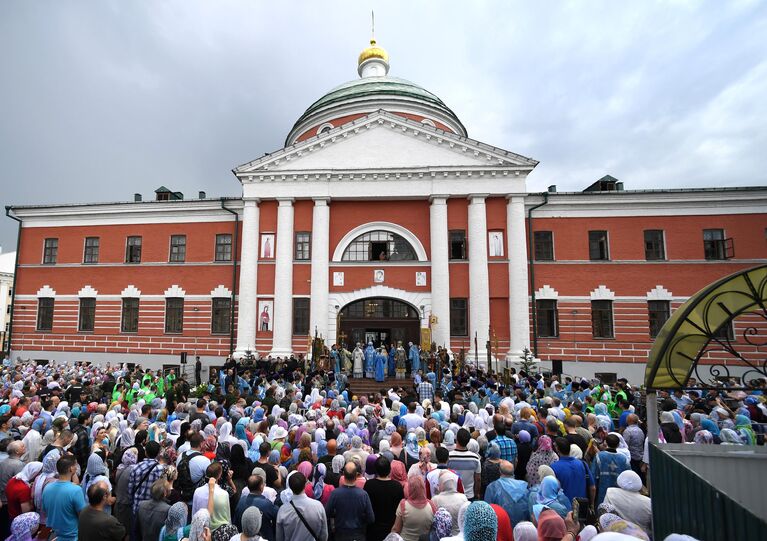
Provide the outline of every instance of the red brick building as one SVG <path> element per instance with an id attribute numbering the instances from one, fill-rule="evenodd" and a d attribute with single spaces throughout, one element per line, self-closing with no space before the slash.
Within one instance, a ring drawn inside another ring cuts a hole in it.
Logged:
<path id="1" fill-rule="evenodd" d="M 734 188 L 632 191 L 608 175 L 579 193 L 527 193 L 526 180 L 537 161 L 470 139 L 463 124 L 437 96 L 412 83 L 388 76 L 388 55 L 374 43 L 359 56 L 359 78 L 332 90 L 309 107 L 290 132 L 284 148 L 234 169 L 243 197 L 231 199 L 187 198 L 163 188 L 155 200 L 123 203 L 13 207 L 9 213 L 21 222 L 11 346 L 12 356 L 143 363 L 146 367 L 178 363 L 179 354 L 200 355 L 205 364 L 215 365 L 231 353 L 281 356 L 307 351 L 309 334 L 319 333 L 330 343 L 420 341 L 421 329 L 428 328 L 434 342 L 485 362 L 489 358 L 514 362 L 525 348 L 532 348 L 542 360 L 563 360 L 565 373 L 582 375 L 611 371 L 638 380 L 654 334 L 671 312 L 696 291 L 717 278 L 766 261 L 767 188 Z M 736 336 L 743 328 L 721 330 Z"/>

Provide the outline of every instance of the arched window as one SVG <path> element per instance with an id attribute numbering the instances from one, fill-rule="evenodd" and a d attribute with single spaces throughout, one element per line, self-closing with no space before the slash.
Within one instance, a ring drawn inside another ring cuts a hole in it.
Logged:
<path id="1" fill-rule="evenodd" d="M 330 123 L 322 123 L 317 130 L 316 134 L 319 135 L 326 133 L 327 133 L 332 130 L 334 126 Z"/>
<path id="2" fill-rule="evenodd" d="M 415 251 L 408 241 L 396 233 L 380 230 L 366 232 L 354 239 L 345 250 L 342 257 L 342 261 L 407 261 L 418 260 Z"/>

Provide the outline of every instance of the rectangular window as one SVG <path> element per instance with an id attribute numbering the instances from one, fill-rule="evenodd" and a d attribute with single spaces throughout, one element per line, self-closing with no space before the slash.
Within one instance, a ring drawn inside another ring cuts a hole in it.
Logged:
<path id="1" fill-rule="evenodd" d="M 710 260 L 721 260 L 726 259 L 725 243 L 724 230 L 720 229 L 703 229 L 704 251 L 705 259 Z"/>
<path id="2" fill-rule="evenodd" d="M 83 332 L 91 332 L 94 330 L 95 322 L 95 318 L 96 298 L 81 298 L 79 308 L 78 331 Z"/>
<path id="3" fill-rule="evenodd" d="M 644 230 L 645 259 L 649 261 L 660 260 L 666 260 L 665 250 L 664 234 L 663 230 Z"/>
<path id="4" fill-rule="evenodd" d="M 37 325 L 36 327 L 38 331 L 51 331 L 53 324 L 54 302 L 54 298 L 38 298 Z"/>
<path id="5" fill-rule="evenodd" d="M 453 230 L 449 232 L 450 252 L 450 259 L 455 260 L 466 260 L 466 234 L 465 230 Z"/>
<path id="6" fill-rule="evenodd" d="M 311 233 L 307 232 L 297 232 L 295 235 L 295 254 L 294 256 L 295 260 L 303 261 L 310 260 L 310 251 Z"/>
<path id="7" fill-rule="evenodd" d="M 186 254 L 186 235 L 172 235 L 170 239 L 170 245 L 169 262 L 184 262 Z"/>
<path id="8" fill-rule="evenodd" d="M 542 300 L 536 300 L 537 330 L 538 337 L 558 337 L 558 319 L 557 300 Z"/>
<path id="9" fill-rule="evenodd" d="M 126 333 L 133 333 L 138 332 L 139 310 L 139 298 L 122 298 L 121 325 L 121 332 Z"/>
<path id="10" fill-rule="evenodd" d="M 450 332 L 451 336 L 468 336 L 468 301 L 464 298 L 454 298 L 450 300 Z"/>
<path id="11" fill-rule="evenodd" d="M 58 242 L 58 238 L 48 238 L 44 240 L 43 264 L 56 264 L 57 260 Z"/>
<path id="12" fill-rule="evenodd" d="M 166 301 L 165 324 L 165 333 L 183 333 L 183 322 L 184 298 L 167 298 Z"/>
<path id="13" fill-rule="evenodd" d="M 229 334 L 231 328 L 230 324 L 231 308 L 231 298 L 221 297 L 219 298 L 212 298 L 211 330 L 212 334 Z"/>
<path id="14" fill-rule="evenodd" d="M 86 237 L 84 247 L 83 263 L 89 264 L 93 264 L 98 263 L 99 257 L 99 249 L 100 241 L 99 237 Z"/>
<path id="15" fill-rule="evenodd" d="M 553 261 L 554 259 L 553 235 L 551 231 L 534 231 L 534 256 L 536 261 Z"/>
<path id="16" fill-rule="evenodd" d="M 216 234 L 215 255 L 215 261 L 219 262 L 232 260 L 232 234 Z"/>
<path id="17" fill-rule="evenodd" d="M 613 317 L 613 303 L 609 300 L 596 300 L 591 302 L 592 320 L 592 333 L 594 338 L 614 338 Z"/>
<path id="18" fill-rule="evenodd" d="M 589 231 L 588 235 L 589 239 L 589 257 L 591 261 L 605 260 L 609 260 L 608 238 L 607 231 L 602 230 L 598 231 Z"/>
<path id="19" fill-rule="evenodd" d="M 670 316 L 670 301 L 659 300 L 661 301 L 648 301 L 649 325 L 650 336 L 653 338 L 657 337 L 661 329 Z"/>
<path id="20" fill-rule="evenodd" d="M 305 335 L 309 334 L 310 299 L 306 298 L 293 298 L 293 335 Z"/>
<path id="21" fill-rule="evenodd" d="M 713 334 L 714 337 L 724 341 L 728 341 L 730 342 L 734 341 L 734 334 L 733 321 L 731 320 L 725 324 L 717 329 Z"/>
<path id="22" fill-rule="evenodd" d="M 126 243 L 126 248 L 125 263 L 141 263 L 142 236 L 128 236 Z"/>

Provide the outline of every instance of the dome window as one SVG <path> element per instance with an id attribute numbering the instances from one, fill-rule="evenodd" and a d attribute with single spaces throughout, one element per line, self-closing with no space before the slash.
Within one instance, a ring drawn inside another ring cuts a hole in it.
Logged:
<path id="1" fill-rule="evenodd" d="M 323 123 L 317 130 L 316 135 L 321 135 L 330 132 L 333 128 L 334 126 L 330 123 Z"/>
<path id="2" fill-rule="evenodd" d="M 431 127 L 436 128 L 436 124 L 431 120 L 427 118 L 425 118 L 420 122 L 423 124 L 427 125 Z"/>

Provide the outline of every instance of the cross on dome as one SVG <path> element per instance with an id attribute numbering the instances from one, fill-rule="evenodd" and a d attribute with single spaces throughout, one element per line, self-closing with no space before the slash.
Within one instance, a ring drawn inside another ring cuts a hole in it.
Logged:
<path id="1" fill-rule="evenodd" d="M 374 35 L 374 12 L 371 12 L 372 24 L 370 46 L 364 49 L 360 54 L 358 58 L 358 73 L 361 78 L 371 77 L 386 76 L 389 70 L 389 56 L 386 50 L 377 45 Z"/>

